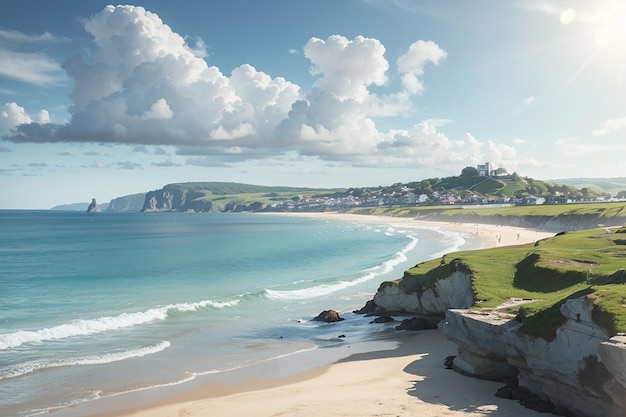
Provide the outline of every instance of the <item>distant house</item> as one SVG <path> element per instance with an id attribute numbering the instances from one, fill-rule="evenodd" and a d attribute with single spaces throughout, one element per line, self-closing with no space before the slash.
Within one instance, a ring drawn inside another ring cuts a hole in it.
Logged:
<path id="1" fill-rule="evenodd" d="M 493 172 L 493 167 L 491 163 L 490 162 L 486 162 L 483 164 L 478 164 L 477 167 L 478 175 L 481 176 L 492 176 Z"/>
<path id="2" fill-rule="evenodd" d="M 545 200 L 546 199 L 538 197 L 532 196 L 527 196 L 529 197 L 525 197 L 519 201 L 517 205 L 521 205 L 525 206 L 532 205 L 540 205 L 544 204 Z"/>

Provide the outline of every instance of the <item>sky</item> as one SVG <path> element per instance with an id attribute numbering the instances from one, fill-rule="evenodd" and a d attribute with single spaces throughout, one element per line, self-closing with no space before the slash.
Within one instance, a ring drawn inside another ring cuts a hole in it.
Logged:
<path id="1" fill-rule="evenodd" d="M 626 2 L 619 0 L 320 0 L 314 1 L 292 0 L 154 0 L 132 5 L 112 5 L 96 0 L 24 0 L 0 4 L 0 209 L 46 209 L 57 205 L 97 199 L 101 204 L 116 197 L 159 189 L 170 182 L 219 181 L 269 185 L 335 188 L 385 185 L 460 174 L 464 167 L 490 162 L 496 167 L 537 179 L 626 177 Z"/>

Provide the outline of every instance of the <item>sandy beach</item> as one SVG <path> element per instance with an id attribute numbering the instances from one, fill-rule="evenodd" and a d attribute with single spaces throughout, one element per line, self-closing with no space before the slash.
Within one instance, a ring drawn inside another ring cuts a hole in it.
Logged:
<path id="1" fill-rule="evenodd" d="M 252 379 L 234 384 L 210 384 L 172 395 L 136 403 L 123 396 L 117 397 L 115 406 L 105 408 L 119 411 L 103 413 L 93 412 L 89 415 L 101 417 L 164 417 L 184 416 L 188 417 L 267 416 L 418 416 L 538 416 L 537 412 L 526 409 L 514 401 L 497 398 L 494 394 L 503 384 L 463 376 L 444 368 L 445 356 L 456 354 L 456 346 L 437 330 L 417 332 L 390 332 L 389 337 L 393 348 L 361 352 L 355 345 L 352 353 L 349 344 L 344 347 L 346 353 L 342 360 L 292 376 L 264 379 L 262 374 Z M 415 227 L 454 231 L 475 235 L 480 239 L 484 248 L 489 247 L 523 244 L 537 241 L 554 234 L 525 229 L 492 225 L 426 222 L 403 218 L 325 213 L 289 213 L 289 215 L 335 219 L 400 227 Z"/>

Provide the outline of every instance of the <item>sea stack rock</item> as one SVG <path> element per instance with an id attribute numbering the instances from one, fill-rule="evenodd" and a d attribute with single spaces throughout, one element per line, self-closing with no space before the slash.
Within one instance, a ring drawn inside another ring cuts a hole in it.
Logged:
<path id="1" fill-rule="evenodd" d="M 92 200 L 88 207 L 87 212 L 101 212 L 101 208 L 97 203 L 95 198 L 92 198 Z"/>

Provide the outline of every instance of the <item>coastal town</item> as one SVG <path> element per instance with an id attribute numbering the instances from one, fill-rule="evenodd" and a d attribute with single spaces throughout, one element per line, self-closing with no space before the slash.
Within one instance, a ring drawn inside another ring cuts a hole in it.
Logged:
<path id="1" fill-rule="evenodd" d="M 626 197 L 626 192 L 608 193 L 601 193 L 586 187 L 580 189 L 562 184 L 555 184 L 520 176 L 516 173 L 510 174 L 503 168 L 494 169 L 491 163 L 487 162 L 473 167 L 465 167 L 459 176 L 440 179 L 436 178 L 408 183 L 396 183 L 390 186 L 385 186 L 358 188 L 350 188 L 342 192 L 337 192 L 329 195 L 299 196 L 286 201 L 270 204 L 267 209 L 279 211 L 327 211 L 344 210 L 359 207 L 469 205 L 473 206 L 480 205 L 524 206 L 548 204 L 563 204 L 595 202 L 623 201 Z"/>

